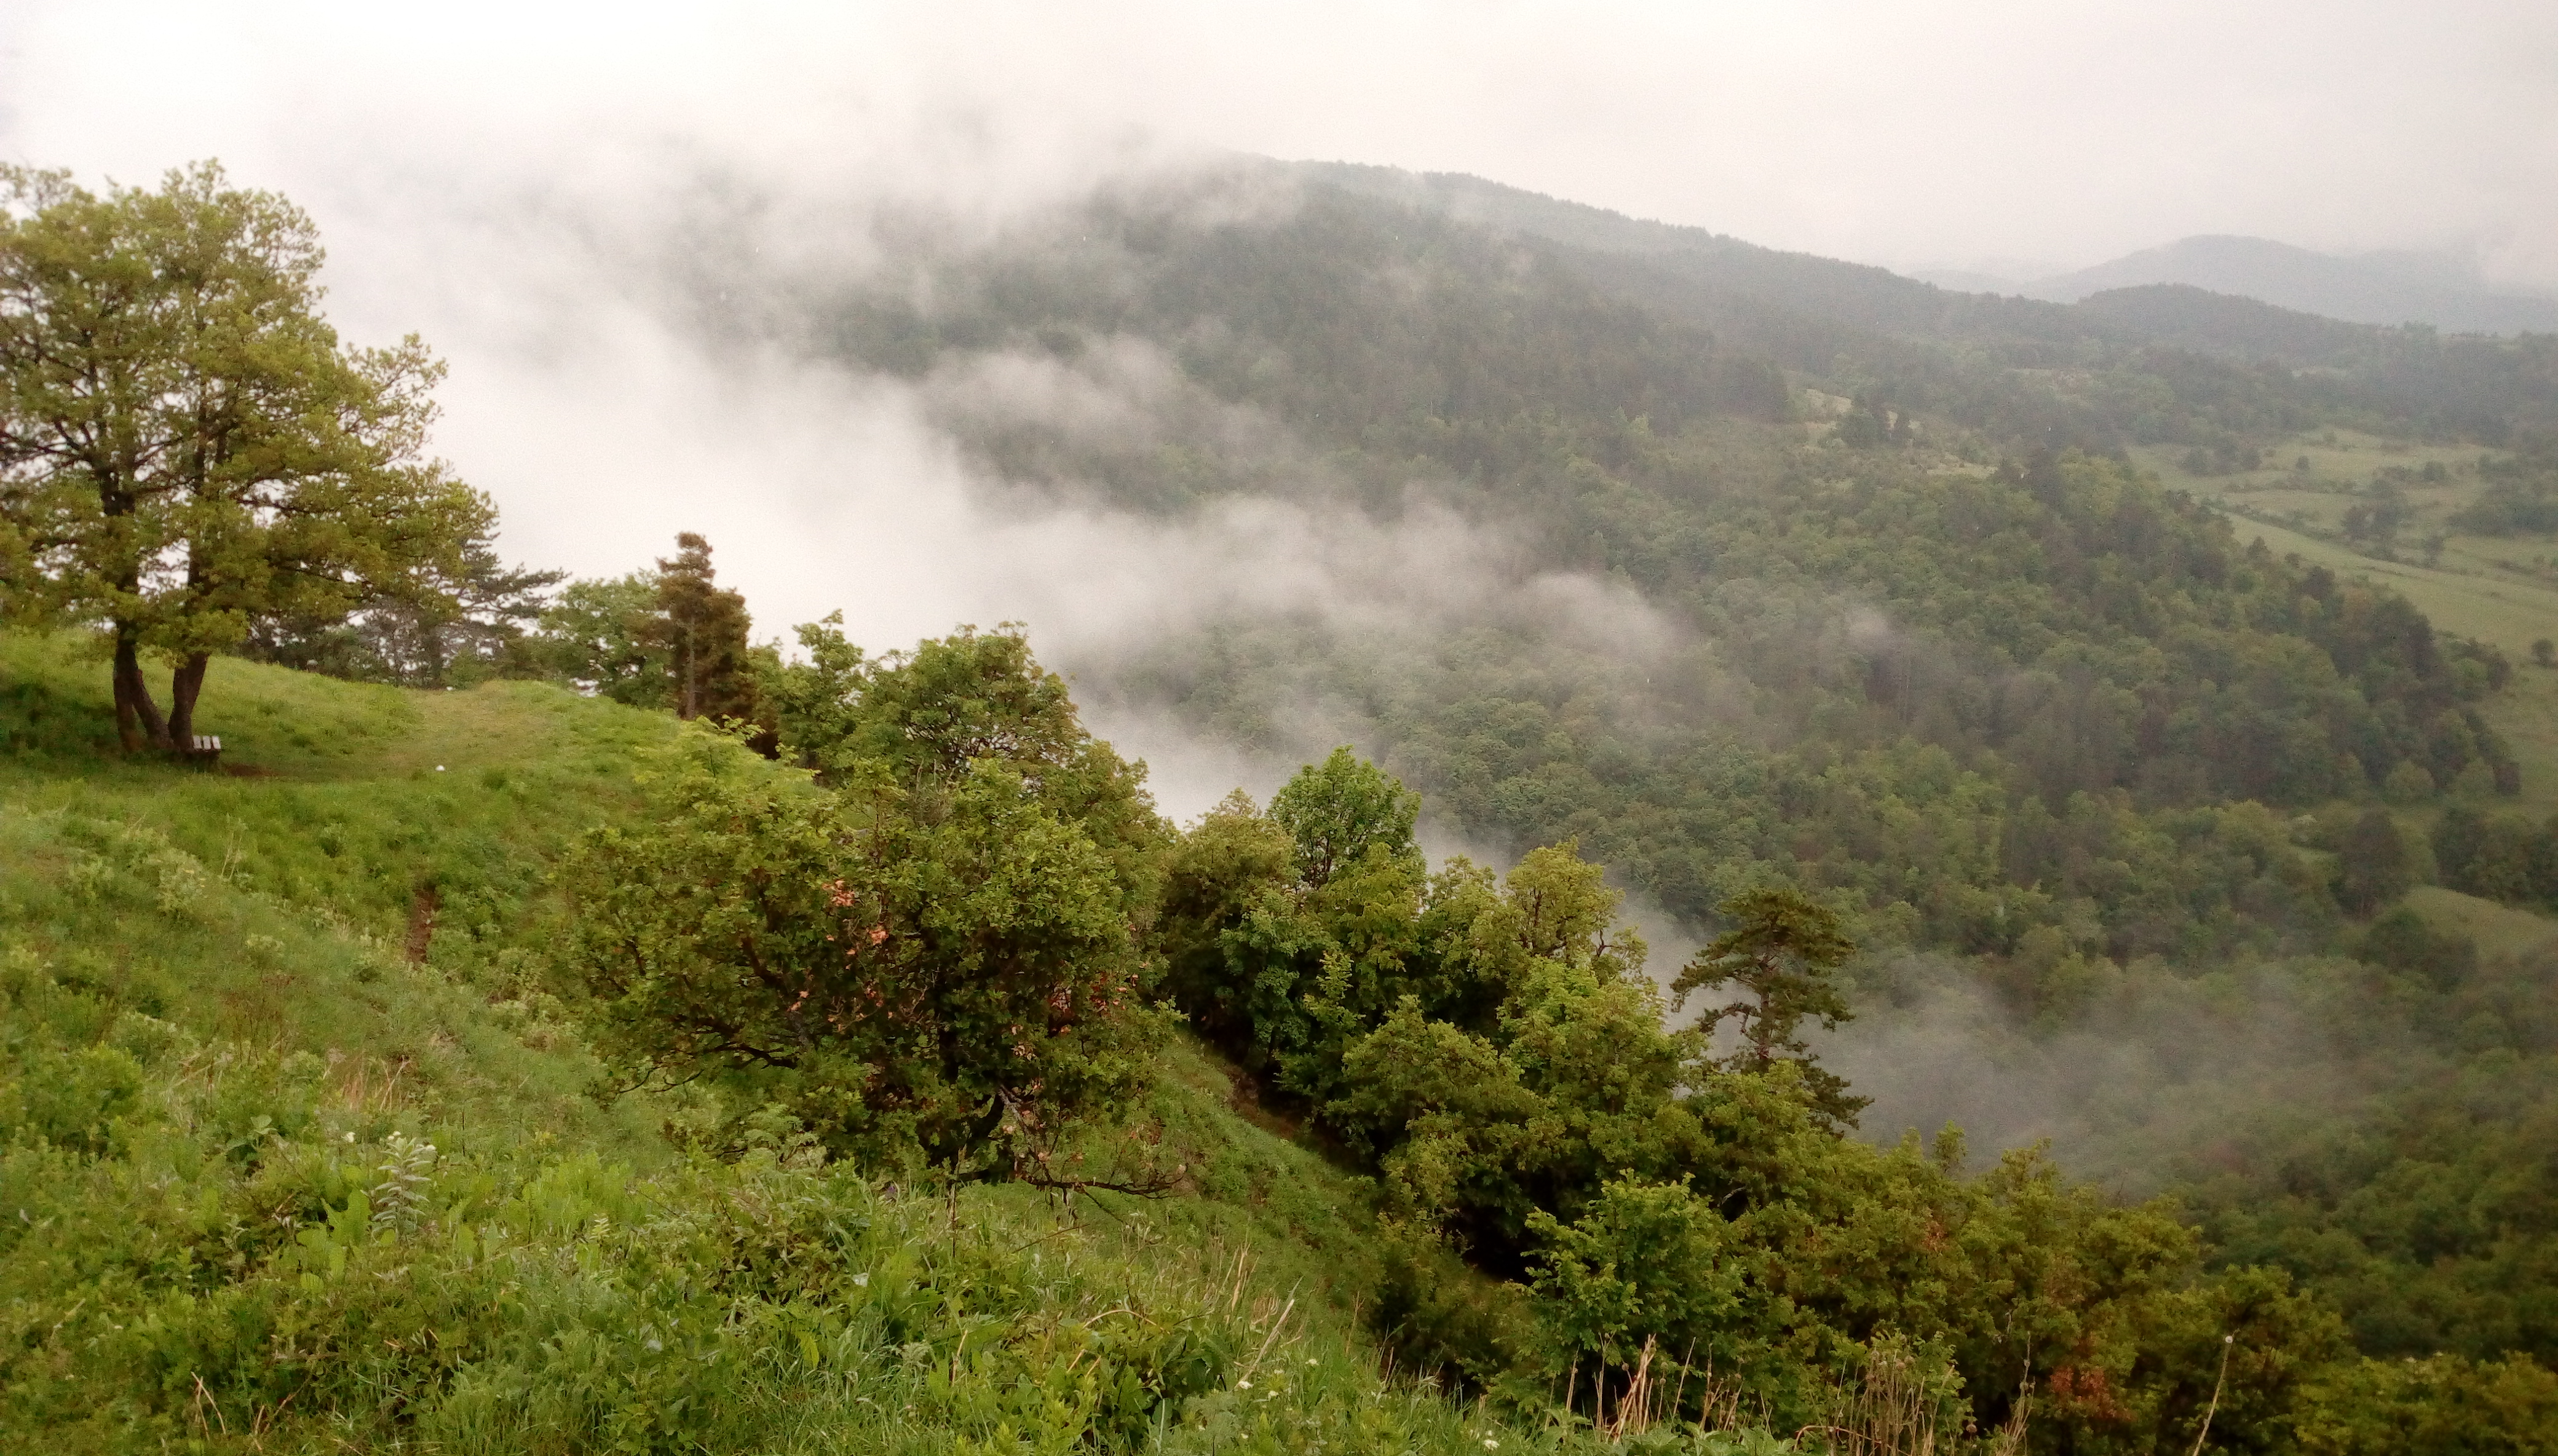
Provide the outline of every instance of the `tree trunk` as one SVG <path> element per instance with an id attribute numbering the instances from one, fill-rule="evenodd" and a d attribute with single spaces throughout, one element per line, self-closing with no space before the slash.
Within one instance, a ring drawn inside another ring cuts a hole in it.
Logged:
<path id="1" fill-rule="evenodd" d="M 420 652 L 423 659 L 424 677 L 423 685 L 432 688 L 447 686 L 447 672 L 452 654 L 446 640 L 443 626 L 428 617 L 420 629 Z"/>
<path id="2" fill-rule="evenodd" d="M 174 670 L 172 678 L 172 704 L 165 734 L 173 747 L 183 752 L 193 749 L 194 711 L 209 665 L 210 654 L 200 652 L 192 655 Z"/>
<path id="3" fill-rule="evenodd" d="M 113 671 L 115 707 L 120 744 L 126 753 L 170 746 L 168 728 L 151 694 L 139 661 L 137 634 L 131 627 L 117 625 Z"/>
<path id="4" fill-rule="evenodd" d="M 693 624 L 688 621 L 681 626 L 681 641 L 682 681 L 678 711 L 679 719 L 690 721 L 698 715 L 698 689 L 697 651 Z"/>

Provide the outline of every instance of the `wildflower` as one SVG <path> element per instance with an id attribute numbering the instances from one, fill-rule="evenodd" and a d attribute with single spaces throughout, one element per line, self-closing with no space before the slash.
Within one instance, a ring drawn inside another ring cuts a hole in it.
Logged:
<path id="1" fill-rule="evenodd" d="M 1247 1379 L 1238 1381 L 1238 1388 L 1244 1389 L 1248 1389 L 1252 1388 L 1251 1382 Z"/>

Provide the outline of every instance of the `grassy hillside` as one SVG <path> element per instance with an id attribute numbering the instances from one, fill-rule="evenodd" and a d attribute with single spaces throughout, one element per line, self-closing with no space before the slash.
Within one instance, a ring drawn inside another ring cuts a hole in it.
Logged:
<path id="1" fill-rule="evenodd" d="M 1198 1050 L 1176 1048 L 1138 1128 L 1181 1149 L 1187 1193 L 1151 1204 L 1104 1194 L 1064 1204 L 1019 1186 L 931 1192 L 875 1185 L 782 1136 L 733 1162 L 682 1151 L 680 1132 L 706 1113 L 697 1094 L 590 1096 L 598 1067 L 545 977 L 546 865 L 583 826 L 632 812 L 634 750 L 669 735 L 669 719 L 527 683 L 409 693 L 223 660 L 206 700 L 224 766 L 215 774 L 101 757 L 105 673 L 67 640 L 0 637 L 0 1432 L 57 1450 L 813 1451 L 1439 1450 L 1534 1443 L 1408 1381 L 1388 1381 L 1351 1315 L 1380 1257 L 1361 1188 L 1230 1106 L 1231 1077 Z"/>

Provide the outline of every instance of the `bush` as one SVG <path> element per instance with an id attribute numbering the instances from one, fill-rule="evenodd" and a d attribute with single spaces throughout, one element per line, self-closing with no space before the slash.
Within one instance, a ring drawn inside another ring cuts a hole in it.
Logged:
<path id="1" fill-rule="evenodd" d="M 1077 825 L 1051 812 L 1015 770 L 981 763 L 927 806 L 878 774 L 833 793 L 792 782 L 728 738 L 690 730 L 656 763 L 646 825 L 594 831 L 563 870 L 580 915 L 573 958 L 596 1002 L 608 1049 L 640 1079 L 720 1078 L 747 1106 L 773 1100 L 827 1145 L 889 1168 L 922 1161 L 953 1172 L 1036 1171 L 1067 1124 L 1114 1108 L 1145 1084 L 1165 1027 L 1143 1001 L 1132 892 Z"/>

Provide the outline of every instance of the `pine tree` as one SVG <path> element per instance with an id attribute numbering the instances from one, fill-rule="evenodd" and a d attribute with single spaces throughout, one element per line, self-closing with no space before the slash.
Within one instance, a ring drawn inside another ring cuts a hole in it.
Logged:
<path id="1" fill-rule="evenodd" d="M 757 694 L 748 655 L 751 622 L 742 593 L 716 586 L 709 542 L 696 532 L 677 535 L 678 556 L 657 561 L 656 619 L 647 627 L 654 646 L 664 653 L 677 717 L 752 721 L 756 718 Z"/>
<path id="2" fill-rule="evenodd" d="M 1717 1064 L 1729 1070 L 1765 1072 L 1780 1060 L 1796 1063 L 1817 1108 L 1836 1122 L 1852 1125 L 1870 1099 L 1849 1095 L 1846 1081 L 1816 1066 L 1797 1030 L 1807 1017 L 1833 1030 L 1853 1014 L 1831 977 L 1856 950 L 1834 913 L 1790 886 L 1746 892 L 1719 908 L 1733 928 L 1699 951 L 1671 984 L 1679 1004 L 1691 993 L 1735 986 L 1748 998 L 1711 1008 L 1699 1021 L 1709 1031 L 1727 1019 L 1737 1022 L 1745 1047 Z"/>

